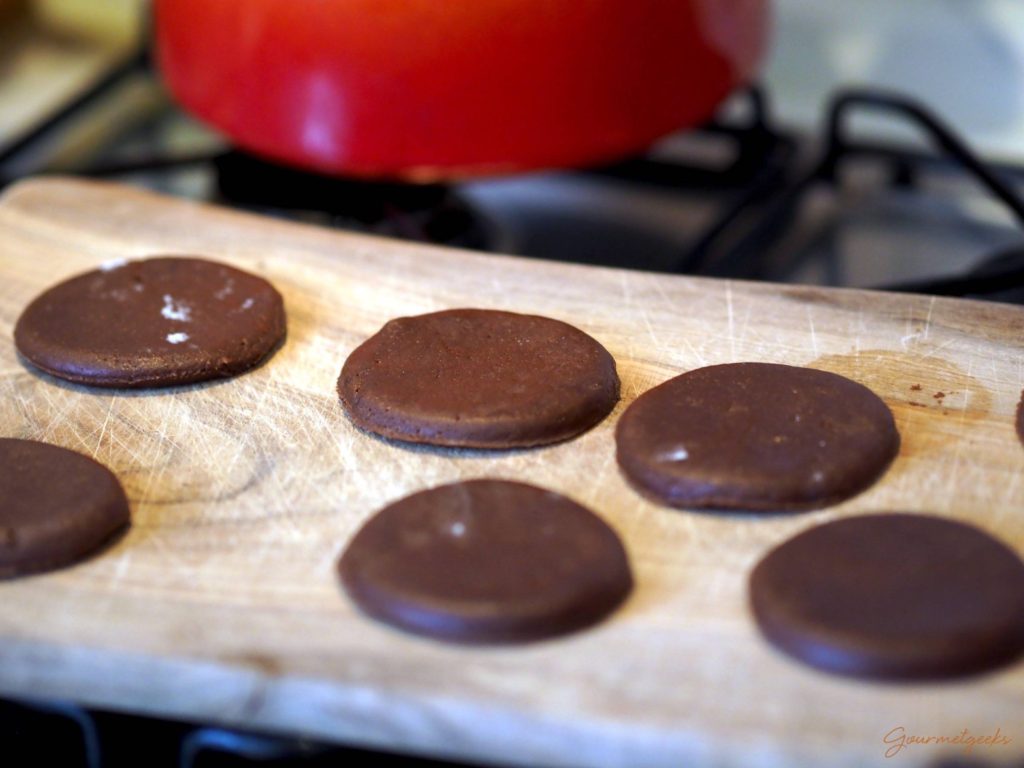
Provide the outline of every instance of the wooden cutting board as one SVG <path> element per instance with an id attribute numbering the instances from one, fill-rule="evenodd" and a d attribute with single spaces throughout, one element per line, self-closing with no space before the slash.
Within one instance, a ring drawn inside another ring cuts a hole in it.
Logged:
<path id="1" fill-rule="evenodd" d="M 132 503 L 135 525 L 105 554 L 70 570 L 0 584 L 0 692 L 13 696 L 60 697 L 95 705 L 490 763 L 621 766 L 859 766 L 886 763 L 886 736 L 989 736 L 999 729 L 1012 743 L 975 747 L 971 756 L 1000 765 L 1024 757 L 1024 663 L 980 678 L 947 684 L 893 686 L 858 682 L 817 673 L 783 657 L 761 640 L 746 608 L 746 578 L 752 566 L 772 545 L 809 526 L 862 511 L 913 510 L 972 521 L 1024 552 L 1024 450 L 1014 434 L 1013 415 L 1024 385 L 1024 309 L 978 302 L 689 278 L 551 263 L 393 242 L 269 220 L 118 187 L 57 179 L 29 181 L 6 193 L 0 211 L 0 434 L 50 441 L 94 456 L 120 475 Z M 338 589 L 334 561 L 358 526 L 385 503 L 429 486 L 482 475 L 546 485 L 591 507 L 619 531 L 633 560 L 638 588 L 621 610 L 600 626 L 563 639 L 510 648 L 463 648 L 401 634 L 361 617 Z M 674 512 L 643 500 L 626 486 L 614 462 L 613 427 L 635 396 L 673 375 L 706 364 L 748 360 L 808 365 L 841 373 L 871 386 L 892 407 L 903 439 L 900 456 L 879 484 L 845 504 L 809 514 L 759 516 Z M 334 390 L 345 355 L 391 317 L 465 305 L 544 314 L 576 324 L 605 344 L 618 361 L 624 397 L 610 418 L 582 438 L 553 447 L 500 454 L 398 447 L 357 432 L 345 419 Z M 236 380 L 160 392 L 94 391 L 33 373 L 18 360 L 10 338 L 20 309 L 48 284 L 111 259 L 169 252 L 204 254 L 265 275 L 283 292 L 289 315 L 288 341 L 266 366 Z M 893 757 L 891 765 L 921 765 L 964 748 L 914 744 Z"/>

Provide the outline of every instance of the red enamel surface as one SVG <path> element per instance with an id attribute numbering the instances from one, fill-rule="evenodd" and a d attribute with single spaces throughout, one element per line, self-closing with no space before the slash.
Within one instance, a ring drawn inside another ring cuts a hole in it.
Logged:
<path id="1" fill-rule="evenodd" d="M 240 147 L 286 163 L 341 174 L 425 179 L 587 164 L 636 152 L 664 134 L 707 118 L 731 89 L 749 80 L 762 57 L 768 33 L 768 0 L 475 0 L 470 4 L 429 0 L 155 0 L 158 64 L 175 97 L 188 109 L 228 135 Z"/>

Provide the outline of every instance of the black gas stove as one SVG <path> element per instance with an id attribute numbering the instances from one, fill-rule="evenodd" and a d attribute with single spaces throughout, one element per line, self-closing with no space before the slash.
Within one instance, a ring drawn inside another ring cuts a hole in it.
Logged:
<path id="1" fill-rule="evenodd" d="M 164 95 L 144 53 L 123 64 L 55 114 L 0 151 L 0 186 L 27 174 L 62 173 L 117 180 L 165 192 L 334 227 L 467 248 L 636 269 L 747 279 L 862 287 L 1024 303 L 1024 166 L 986 164 L 940 117 L 908 95 L 860 89 L 836 93 L 822 107 L 822 135 L 807 135 L 780 127 L 771 114 L 769 95 L 756 86 L 738 94 L 707 125 L 669 137 L 646 153 L 608 166 L 442 185 L 417 185 L 328 177 L 280 166 L 235 150 L 184 114 Z M 82 120 L 129 85 L 138 90 L 141 84 L 154 94 L 146 111 L 108 126 L 107 135 L 70 160 L 51 151 Z M 924 140 L 914 145 L 861 140 L 853 128 L 860 117 L 883 114 L 916 130 Z"/>
<path id="2" fill-rule="evenodd" d="M 942 119 L 908 96 L 868 90 L 837 92 L 822 108 L 825 129 L 816 137 L 783 128 L 772 118 L 769 95 L 755 87 L 737 95 L 711 123 L 662 141 L 648 153 L 607 166 L 446 185 L 414 185 L 326 177 L 276 165 L 231 148 L 179 110 L 164 95 L 144 53 L 130 59 L 0 151 L 0 188 L 28 175 L 55 173 L 116 180 L 168 193 L 319 224 L 450 246 L 645 270 L 746 279 L 876 288 L 1024 303 L 1024 167 L 983 163 Z M 16 756 L 24 749 L 32 765 L 103 767 L 137 766 L 145 749 L 145 765 L 192 766 L 391 764 L 390 756 L 182 723 L 84 709 L 59 702 L 0 702 L 0 721 Z M 109 125 L 86 153 L 53 152 L 105 103 L 119 98 L 127 86 L 149 91 L 146 110 Z M 912 147 L 861 140 L 850 126 L 859 114 L 882 112 L 918 128 L 926 143 Z M 408 765 L 427 766 L 440 763 L 408 759 Z"/>

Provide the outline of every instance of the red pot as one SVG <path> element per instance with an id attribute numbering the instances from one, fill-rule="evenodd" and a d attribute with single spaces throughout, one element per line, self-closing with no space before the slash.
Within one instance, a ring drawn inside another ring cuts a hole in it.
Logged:
<path id="1" fill-rule="evenodd" d="M 750 80 L 765 50 L 768 26 L 767 0 L 331 0 L 155 0 L 157 61 L 171 90 L 185 107 L 228 135 L 239 147 L 284 163 L 337 174 L 424 180 L 598 163 L 637 152 L 665 134 L 706 119 L 730 91 Z"/>

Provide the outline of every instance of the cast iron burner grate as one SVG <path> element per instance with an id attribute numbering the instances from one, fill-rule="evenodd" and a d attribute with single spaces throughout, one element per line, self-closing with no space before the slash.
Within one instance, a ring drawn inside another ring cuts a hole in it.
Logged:
<path id="1" fill-rule="evenodd" d="M 283 167 L 237 151 L 230 151 L 212 157 L 217 187 L 217 197 L 220 202 L 257 211 L 323 214 L 327 224 L 410 240 L 481 250 L 497 250 L 493 228 L 482 215 L 466 203 L 452 187 L 440 184 L 409 184 L 367 181 L 333 177 Z"/>
<path id="2" fill-rule="evenodd" d="M 906 96 L 877 89 L 854 89 L 835 94 L 828 107 L 826 140 L 820 158 L 804 173 L 774 195 L 754 226 L 729 248 L 714 256 L 714 239 L 685 255 L 678 265 L 679 271 L 725 276 L 762 278 L 763 253 L 778 242 L 813 188 L 820 185 L 838 188 L 841 184 L 841 167 L 853 158 L 870 156 L 888 163 L 890 186 L 913 189 L 918 175 L 925 166 L 936 163 L 936 157 L 853 140 L 847 130 L 852 114 L 861 111 L 883 112 L 901 118 L 921 130 L 945 156 L 1007 208 L 1020 227 L 1024 228 L 1024 200 L 1005 178 L 1024 175 L 1019 168 L 997 168 L 982 161 L 954 131 L 925 106 Z M 1024 304 L 1024 238 L 1023 234 L 1020 244 L 1001 249 L 984 259 L 966 274 L 879 286 L 882 290 L 989 299 Z"/>

